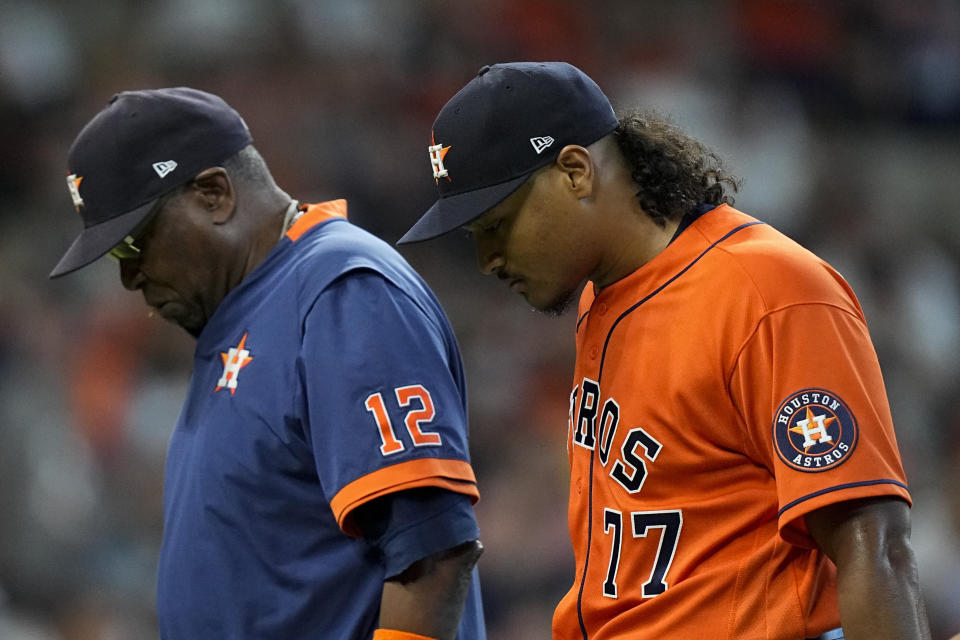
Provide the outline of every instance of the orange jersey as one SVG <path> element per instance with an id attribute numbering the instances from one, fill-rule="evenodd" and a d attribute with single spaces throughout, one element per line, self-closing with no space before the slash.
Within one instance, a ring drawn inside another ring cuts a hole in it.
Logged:
<path id="1" fill-rule="evenodd" d="M 809 536 L 802 516 L 826 504 L 888 494 L 910 502 L 880 370 L 860 305 L 846 282 L 827 264 L 774 229 L 724 204 L 698 218 L 648 264 L 597 294 L 589 283 L 581 298 L 577 329 L 577 358 L 568 437 L 571 478 L 569 526 L 576 557 L 576 582 L 555 610 L 553 636 L 560 640 L 661 639 L 802 640 L 839 626 L 835 567 Z"/>

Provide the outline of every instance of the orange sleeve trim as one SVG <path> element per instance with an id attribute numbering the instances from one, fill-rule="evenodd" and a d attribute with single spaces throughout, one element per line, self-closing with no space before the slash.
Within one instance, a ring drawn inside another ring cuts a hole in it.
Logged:
<path id="1" fill-rule="evenodd" d="M 388 629 L 376 629 L 372 640 L 436 640 L 433 638 L 413 633 Z"/>
<path id="2" fill-rule="evenodd" d="M 306 205 L 306 210 L 285 234 L 291 241 L 296 242 L 307 230 L 320 223 L 333 218 L 347 218 L 347 203 L 345 199 L 339 199 L 320 203 Z"/>
<path id="3" fill-rule="evenodd" d="M 442 488 L 469 496 L 474 503 L 480 500 L 473 471 L 469 463 L 461 460 L 430 458 L 420 458 L 383 468 L 361 477 L 342 488 L 332 499 L 330 505 L 340 527 L 349 534 L 345 524 L 348 515 L 356 508 L 376 498 L 403 490 L 425 486 Z"/>

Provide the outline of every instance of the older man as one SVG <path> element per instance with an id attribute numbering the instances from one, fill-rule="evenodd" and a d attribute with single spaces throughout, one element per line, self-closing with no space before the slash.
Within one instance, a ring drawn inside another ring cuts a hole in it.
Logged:
<path id="1" fill-rule="evenodd" d="M 67 274 L 109 253 L 118 260 L 124 287 L 141 293 L 158 314 L 180 325 L 198 340 L 190 388 L 170 443 L 166 469 L 163 544 L 159 563 L 158 606 L 161 636 L 168 640 L 206 638 L 483 639 L 484 629 L 475 563 L 482 550 L 472 506 L 478 495 L 468 453 L 464 380 L 458 348 L 441 307 L 426 286 L 394 250 L 346 221 L 345 200 L 301 206 L 276 185 L 241 117 L 220 98 L 196 89 L 178 88 L 120 93 L 84 127 L 69 150 L 67 185 L 85 228 L 50 276 Z"/>

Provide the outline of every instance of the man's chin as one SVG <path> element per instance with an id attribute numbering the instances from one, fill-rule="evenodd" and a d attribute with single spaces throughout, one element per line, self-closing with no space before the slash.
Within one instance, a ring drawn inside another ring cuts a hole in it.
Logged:
<path id="1" fill-rule="evenodd" d="M 156 309 L 157 313 L 166 320 L 182 328 L 195 338 L 199 336 L 205 325 L 205 320 L 182 305 L 177 302 L 169 302 Z"/>
<path id="2" fill-rule="evenodd" d="M 527 301 L 535 311 L 551 317 L 560 317 L 570 308 L 577 297 L 577 290 L 567 293 L 543 304 L 536 304 L 527 299 Z"/>

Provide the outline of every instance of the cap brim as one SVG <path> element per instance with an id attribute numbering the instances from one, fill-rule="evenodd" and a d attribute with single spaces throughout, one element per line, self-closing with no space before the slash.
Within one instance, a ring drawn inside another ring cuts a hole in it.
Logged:
<path id="1" fill-rule="evenodd" d="M 432 239 L 467 224 L 504 200 L 526 182 L 533 171 L 502 183 L 438 199 L 434 204 L 410 229 L 397 243 L 406 244 Z"/>
<path id="2" fill-rule="evenodd" d="M 65 275 L 88 265 L 106 254 L 145 219 L 152 209 L 157 198 L 130 211 L 93 226 L 86 228 L 75 240 L 50 274 L 49 278 L 56 278 Z"/>

